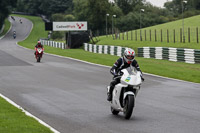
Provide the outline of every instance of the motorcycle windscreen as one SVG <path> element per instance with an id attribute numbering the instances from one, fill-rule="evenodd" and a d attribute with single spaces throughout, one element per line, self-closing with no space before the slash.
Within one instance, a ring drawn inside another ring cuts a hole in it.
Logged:
<path id="1" fill-rule="evenodd" d="M 43 51 L 42 48 L 37 48 L 38 53 L 41 53 Z"/>
<path id="2" fill-rule="evenodd" d="M 133 71 L 128 71 L 128 69 L 124 69 L 123 71 L 122 69 L 123 75 L 121 79 L 121 81 L 129 85 L 131 85 L 136 86 L 141 84 L 142 82 L 140 75 L 141 73 L 139 71 L 131 70 Z"/>

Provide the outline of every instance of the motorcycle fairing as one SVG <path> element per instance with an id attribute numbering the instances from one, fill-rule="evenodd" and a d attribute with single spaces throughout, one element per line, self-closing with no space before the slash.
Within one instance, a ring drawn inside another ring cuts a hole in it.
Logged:
<path id="1" fill-rule="evenodd" d="M 124 84 L 128 84 L 134 86 L 139 86 L 142 82 L 140 77 L 141 73 L 140 71 L 136 72 L 135 73 L 136 69 L 132 67 L 128 67 L 130 68 L 124 69 L 122 70 L 123 74 L 121 78 L 121 82 Z"/>

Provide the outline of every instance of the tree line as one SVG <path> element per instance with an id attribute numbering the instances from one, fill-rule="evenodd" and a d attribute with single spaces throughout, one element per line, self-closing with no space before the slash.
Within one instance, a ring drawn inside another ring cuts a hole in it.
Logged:
<path id="1" fill-rule="evenodd" d="M 1 0 L 0 3 L 0 31 L 4 23 L 4 21 L 8 16 L 11 12 L 11 9 L 12 11 L 13 7 L 16 7 L 16 0 Z"/>
<path id="2" fill-rule="evenodd" d="M 182 18 L 182 12 L 184 12 L 184 17 L 189 17 L 200 13 L 200 1 L 198 0 L 187 0 L 173 0 L 165 3 L 164 6 L 166 8 L 161 8 L 154 6 L 150 3 L 145 0 L 114 0 L 114 2 L 110 2 L 109 0 L 19 0 L 15 1 L 11 0 L 9 1 L 3 1 L 1 2 L 8 3 L 12 1 L 8 6 L 15 7 L 11 9 L 18 12 L 24 12 L 32 14 L 41 14 L 45 15 L 52 21 L 88 21 L 88 28 L 93 31 L 98 30 L 102 32 L 101 34 L 105 34 L 106 24 L 107 21 L 107 27 L 111 28 L 113 23 L 118 30 L 123 31 L 133 30 L 146 27 L 164 23 L 176 20 Z M 109 16 L 105 15 L 109 13 Z M 114 14 L 117 17 L 113 17 Z"/>

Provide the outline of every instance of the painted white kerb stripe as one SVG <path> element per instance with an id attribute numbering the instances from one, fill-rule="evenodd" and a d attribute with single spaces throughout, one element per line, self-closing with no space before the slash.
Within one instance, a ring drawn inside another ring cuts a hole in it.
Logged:
<path id="1" fill-rule="evenodd" d="M 59 132 L 53 128 L 51 127 L 47 124 L 38 118 L 34 116 L 30 113 L 25 110 L 14 102 L 0 93 L 0 97 L 1 97 L 7 101 L 14 106 L 22 110 L 23 113 L 24 111 L 26 115 L 31 117 L 37 120 L 38 122 L 47 127 L 51 129 L 50 130 L 54 132 L 55 133 L 61 133 Z M 33 24 L 32 24 L 30 32 L 31 32 L 33 28 Z M 9 30 L 6 34 L 11 30 L 12 24 Z M 29 36 L 27 35 L 24 40 Z M 21 45 L 19 45 L 16 43 L 19 47 Z"/>
<path id="2" fill-rule="evenodd" d="M 23 112 L 28 116 L 29 116 L 37 120 L 38 122 L 47 127 L 51 129 L 50 130 L 54 132 L 55 133 L 60 133 L 60 132 L 56 130 L 44 122 L 38 118 L 34 116 L 30 113 L 25 110 L 20 106 L 18 105 L 14 102 L 0 93 L 0 97 L 1 97 L 11 104 L 19 109 L 23 110 L 21 111 Z"/>

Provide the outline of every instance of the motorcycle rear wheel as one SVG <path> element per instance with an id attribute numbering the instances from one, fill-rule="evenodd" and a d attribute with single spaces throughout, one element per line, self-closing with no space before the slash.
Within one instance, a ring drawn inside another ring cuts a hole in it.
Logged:
<path id="1" fill-rule="evenodd" d="M 125 100 L 125 105 L 124 109 L 126 109 L 124 111 L 125 119 L 130 119 L 131 116 L 133 111 L 134 105 L 134 99 L 135 101 L 134 96 L 130 95 L 129 94 Z"/>

